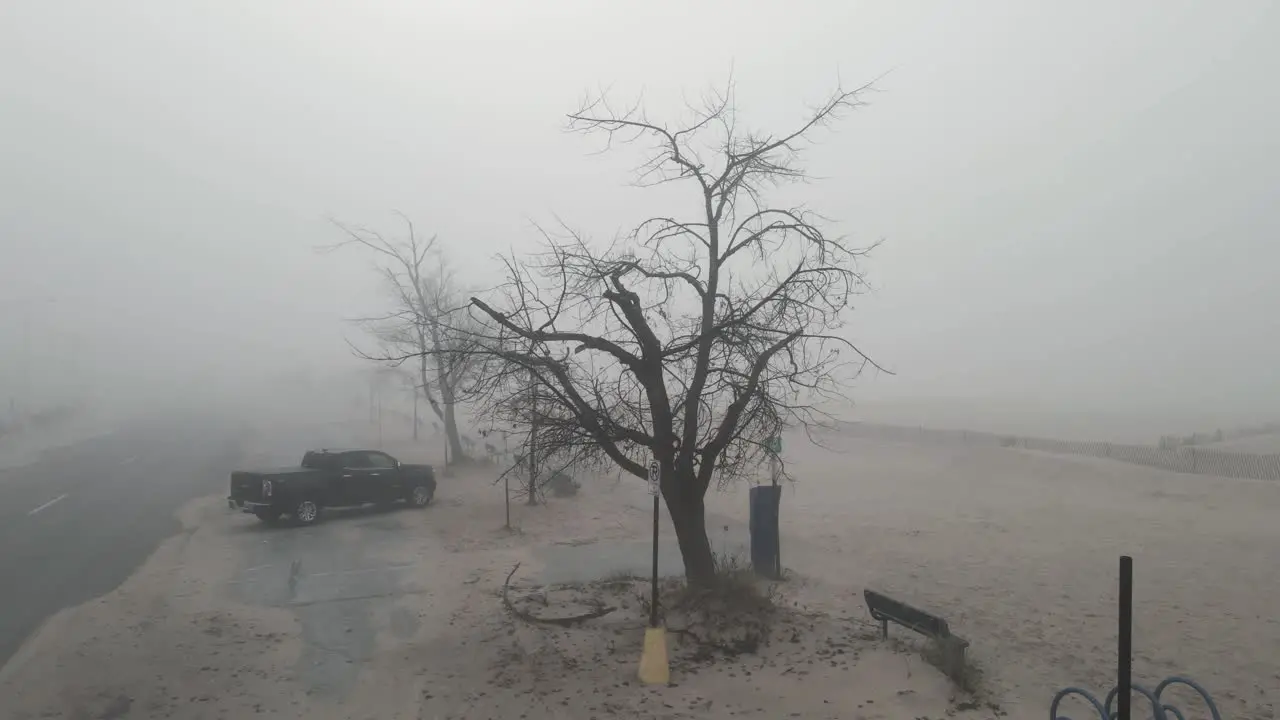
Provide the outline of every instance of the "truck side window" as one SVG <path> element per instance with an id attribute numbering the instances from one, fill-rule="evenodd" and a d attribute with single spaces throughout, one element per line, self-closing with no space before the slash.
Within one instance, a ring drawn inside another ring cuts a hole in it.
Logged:
<path id="1" fill-rule="evenodd" d="M 376 468 L 389 469 L 395 467 L 395 461 L 389 456 L 383 453 L 377 452 L 370 452 L 366 454 L 370 463 L 370 467 Z"/>
<path id="2" fill-rule="evenodd" d="M 354 469 L 363 469 L 373 467 L 369 459 L 369 453 L 363 452 L 352 452 L 344 454 L 343 467 Z"/>

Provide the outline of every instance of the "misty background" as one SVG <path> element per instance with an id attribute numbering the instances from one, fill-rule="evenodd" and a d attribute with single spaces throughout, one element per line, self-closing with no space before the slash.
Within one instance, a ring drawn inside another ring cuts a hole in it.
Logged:
<path id="1" fill-rule="evenodd" d="M 653 118 L 673 117 L 686 98 L 734 78 L 742 119 L 758 128 L 789 128 L 840 79 L 849 87 L 879 78 L 871 103 L 821 135 L 806 157 L 817 182 L 789 190 L 861 245 L 884 239 L 868 266 L 875 292 L 857 303 L 851 339 L 897 375 L 866 375 L 850 392 L 866 416 L 894 422 L 1101 438 L 1140 430 L 1143 438 L 1275 418 L 1280 385 L 1277 191 L 1280 187 L 1279 4 L 1267 0 L 1044 3 L 736 2 L 171 2 L 133 0 L 127 3 L 8 2 L 0 9 L 0 395 L 28 406 L 84 399 L 107 408 L 200 403 L 279 393 L 281 377 L 334 378 L 363 367 L 345 342 L 364 340 L 350 320 L 387 306 L 368 254 L 315 251 L 342 239 L 329 218 L 398 234 L 397 209 L 440 240 L 465 283 L 485 288 L 499 280 L 493 254 L 536 249 L 535 223 L 562 219 L 602 240 L 672 202 L 669 192 L 628 187 L 635 154 L 592 155 L 600 146 L 561 129 L 585 91 L 609 85 L 620 100 L 643 96 Z"/>

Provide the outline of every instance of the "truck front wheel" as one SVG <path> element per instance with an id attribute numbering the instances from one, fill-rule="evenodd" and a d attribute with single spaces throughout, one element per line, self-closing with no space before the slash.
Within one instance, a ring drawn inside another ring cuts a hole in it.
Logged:
<path id="1" fill-rule="evenodd" d="M 434 493 L 434 488 L 428 485 L 418 485 L 413 487 L 408 500 L 410 505 L 415 507 L 422 508 L 430 504 Z"/>
<path id="2" fill-rule="evenodd" d="M 308 499 L 303 499 L 297 505 L 293 513 L 295 520 L 302 525 L 310 525 L 315 523 L 319 516 L 319 506 L 315 501 Z"/>

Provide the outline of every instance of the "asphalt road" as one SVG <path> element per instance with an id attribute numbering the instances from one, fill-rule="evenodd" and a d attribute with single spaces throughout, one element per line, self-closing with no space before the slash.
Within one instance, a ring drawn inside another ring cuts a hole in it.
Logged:
<path id="1" fill-rule="evenodd" d="M 117 588 L 161 542 L 181 529 L 173 513 L 191 498 L 225 490 L 226 478 L 239 459 L 236 425 L 216 418 L 168 415 L 122 426 L 113 433 L 49 453 L 36 464 L 0 470 L 0 668 L 44 620 L 63 608 L 77 605 Z"/>

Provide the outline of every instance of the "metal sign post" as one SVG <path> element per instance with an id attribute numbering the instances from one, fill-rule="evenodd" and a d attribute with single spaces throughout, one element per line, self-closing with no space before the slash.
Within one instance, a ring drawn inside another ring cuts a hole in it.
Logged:
<path id="1" fill-rule="evenodd" d="M 651 608 L 649 626 L 645 630 L 644 642 L 639 671 L 639 678 L 645 685 L 667 685 L 670 681 L 670 669 L 666 647 L 665 630 L 659 623 L 658 602 L 658 552 L 660 477 L 661 469 L 659 463 L 654 459 L 648 467 L 648 478 L 653 498 L 653 542 L 651 590 Z"/>
<path id="2" fill-rule="evenodd" d="M 659 599 L 658 582 L 659 537 L 660 517 L 660 479 L 661 469 L 659 464 L 656 460 L 652 460 L 649 466 L 648 473 L 649 488 L 653 499 L 653 526 L 652 551 L 651 597 L 650 627 L 658 627 L 658 603 Z"/>

